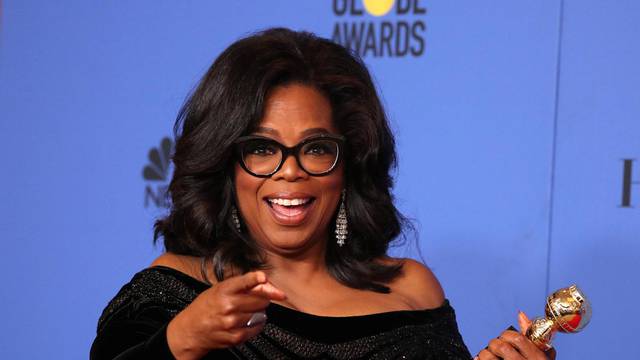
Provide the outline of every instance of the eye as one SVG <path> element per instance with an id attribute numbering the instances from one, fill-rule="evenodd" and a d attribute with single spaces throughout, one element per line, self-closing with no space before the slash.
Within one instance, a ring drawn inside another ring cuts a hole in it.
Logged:
<path id="1" fill-rule="evenodd" d="M 249 143 L 245 149 L 245 153 L 248 155 L 265 156 L 273 155 L 277 153 L 277 148 L 273 145 L 263 141 L 258 142 L 254 142 L 250 144 Z"/>
<path id="2" fill-rule="evenodd" d="M 334 155 L 336 152 L 336 144 L 330 141 L 322 140 L 320 141 L 315 141 L 307 145 L 304 150 L 305 154 L 321 156 L 324 155 Z"/>

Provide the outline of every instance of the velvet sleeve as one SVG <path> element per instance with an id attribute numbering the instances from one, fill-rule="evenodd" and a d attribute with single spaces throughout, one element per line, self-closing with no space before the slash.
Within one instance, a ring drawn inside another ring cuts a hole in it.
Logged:
<path id="1" fill-rule="evenodd" d="M 174 359 L 167 342 L 166 334 L 167 326 L 174 316 L 184 309 L 203 291 L 210 286 L 174 270 L 166 267 L 156 266 L 137 273 L 130 282 L 124 285 L 103 311 L 98 323 L 96 336 L 91 347 L 90 360 Z M 231 350 L 227 349 L 212 350 L 202 359 L 236 359 Z"/>
<path id="2" fill-rule="evenodd" d="M 100 328 L 92 345 L 90 356 L 90 360 L 109 360 L 116 359 L 120 360 L 137 359 L 175 359 L 169 348 L 166 337 L 166 331 L 169 320 L 164 313 L 164 309 L 153 306 L 135 311 L 131 309 L 121 309 L 119 314 L 107 322 Z"/>
<path id="3" fill-rule="evenodd" d="M 167 343 L 166 334 L 167 325 L 175 315 L 184 309 L 197 295 L 201 289 L 197 289 L 184 279 L 171 273 L 166 269 L 154 269 L 140 272 L 133 277 L 130 282 L 124 285 L 103 311 L 98 322 L 96 336 L 93 342 L 90 353 L 90 359 L 95 360 L 130 359 L 174 359 Z"/>

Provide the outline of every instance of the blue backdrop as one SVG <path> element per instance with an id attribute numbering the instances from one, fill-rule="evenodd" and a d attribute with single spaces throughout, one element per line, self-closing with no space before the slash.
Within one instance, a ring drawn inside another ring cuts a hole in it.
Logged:
<path id="1" fill-rule="evenodd" d="M 420 252 L 441 281 L 457 313 L 461 332 L 474 355 L 517 318 L 519 308 L 532 316 L 541 315 L 547 293 L 577 282 L 593 302 L 593 321 L 581 335 L 558 335 L 555 342 L 561 359 L 639 358 L 640 350 L 634 345 L 639 327 L 630 315 L 640 293 L 637 283 L 640 250 L 640 104 L 637 86 L 640 81 L 640 3 L 632 0 L 611 2 L 577 0 L 495 1 L 491 2 L 434 0 L 194 1 L 8 1 L 0 2 L 0 153 L 3 157 L 0 181 L 0 230 L 2 235 L 0 357 L 17 359 L 86 359 L 99 315 L 109 299 L 137 271 L 147 266 L 163 249 L 152 246 L 152 222 L 165 211 L 161 195 L 171 174 L 163 162 L 162 139 L 170 135 L 174 118 L 186 95 L 218 54 L 233 41 L 256 30 L 276 25 L 308 30 L 343 43 L 361 54 L 374 76 L 397 136 L 400 161 L 395 192 L 398 206 L 418 223 Z M 420 258 L 414 245 L 392 249 L 395 255 Z M 142 176 L 145 166 L 156 166 L 155 175 Z M 382 6 L 381 14 L 374 17 L 375 5 Z M 155 165 L 148 156 L 157 151 Z"/>

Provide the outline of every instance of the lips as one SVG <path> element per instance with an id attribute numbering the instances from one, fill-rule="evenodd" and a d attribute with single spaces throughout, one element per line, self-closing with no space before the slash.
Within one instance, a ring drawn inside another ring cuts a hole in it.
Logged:
<path id="1" fill-rule="evenodd" d="M 277 193 L 266 196 L 264 200 L 275 222 L 281 225 L 290 226 L 294 226 L 302 224 L 313 210 L 315 202 L 315 197 L 304 193 Z"/>

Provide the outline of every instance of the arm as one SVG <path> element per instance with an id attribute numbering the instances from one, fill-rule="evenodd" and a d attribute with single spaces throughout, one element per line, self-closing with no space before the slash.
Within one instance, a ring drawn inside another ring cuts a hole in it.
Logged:
<path id="1" fill-rule="evenodd" d="M 167 321 L 161 310 L 150 308 L 144 310 L 134 318 L 111 319 L 98 333 L 92 345 L 90 356 L 90 360 L 115 359 L 121 360 L 134 359 L 175 359 L 168 346 L 166 335 Z"/>
<path id="2" fill-rule="evenodd" d="M 224 348 L 235 346 L 258 334 L 262 329 L 264 322 L 249 326 L 245 325 L 256 312 L 263 311 L 271 300 L 282 300 L 286 295 L 268 283 L 265 275 L 258 271 L 225 280 L 197 295 L 193 301 L 176 300 L 176 294 L 172 294 L 171 285 L 151 284 L 142 281 L 126 285 L 106 309 L 99 323 L 98 332 L 91 349 L 91 360 L 114 359 L 199 359 L 210 353 L 228 353 Z"/>

